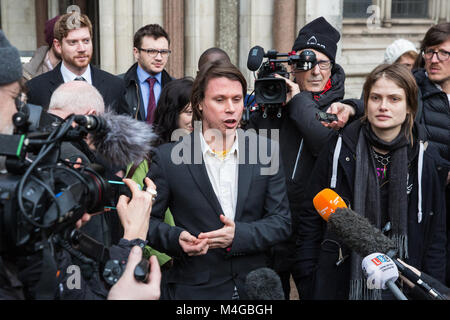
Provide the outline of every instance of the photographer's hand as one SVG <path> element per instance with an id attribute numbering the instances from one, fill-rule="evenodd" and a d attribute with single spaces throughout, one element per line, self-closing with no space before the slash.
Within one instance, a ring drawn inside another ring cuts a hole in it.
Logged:
<path id="1" fill-rule="evenodd" d="M 284 79 L 286 82 L 288 91 L 287 94 L 286 104 L 296 95 L 301 92 L 299 87 L 298 84 L 295 83 L 289 79 L 286 78 L 278 74 L 273 75 L 277 78 L 282 79 Z"/>
<path id="2" fill-rule="evenodd" d="M 120 220 L 124 229 L 124 234 L 123 238 L 127 240 L 141 239 L 146 240 L 149 226 L 151 209 L 152 207 L 152 195 L 148 192 L 139 190 L 138 185 L 133 180 L 127 179 L 123 179 L 124 183 L 129 187 L 132 193 L 132 199 L 130 200 L 127 196 L 123 195 L 119 198 L 117 205 L 117 209 Z M 145 178 L 145 182 L 147 186 L 147 190 L 152 189 L 156 190 L 156 186 L 149 178 Z"/>
<path id="3" fill-rule="evenodd" d="M 323 126 L 337 130 L 344 127 L 347 123 L 350 118 L 351 117 L 355 115 L 355 111 L 353 107 L 349 105 L 338 102 L 332 104 L 331 105 L 327 110 L 326 112 L 329 113 L 334 114 L 338 117 L 338 121 L 334 121 L 330 123 L 322 122 L 321 122 Z"/>
<path id="4" fill-rule="evenodd" d="M 158 300 L 160 296 L 161 271 L 156 256 L 152 256 L 149 261 L 150 265 L 150 271 L 147 283 L 138 282 L 134 277 L 134 271 L 136 267 L 142 259 L 142 249 L 136 245 L 131 251 L 128 260 L 125 271 L 119 280 L 111 289 L 108 295 L 108 300 Z"/>

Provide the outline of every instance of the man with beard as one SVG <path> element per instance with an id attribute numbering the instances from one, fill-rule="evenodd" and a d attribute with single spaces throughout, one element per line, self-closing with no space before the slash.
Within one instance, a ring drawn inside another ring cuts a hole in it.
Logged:
<path id="1" fill-rule="evenodd" d="M 416 120 L 423 124 L 427 132 L 430 143 L 436 146 L 443 161 L 443 165 L 439 167 L 443 180 L 446 185 L 447 213 L 447 237 L 450 236 L 450 154 L 450 22 L 435 25 L 428 30 L 421 44 L 421 54 L 417 60 L 415 66 L 419 68 L 413 72 L 415 78 L 420 90 L 419 99 L 419 110 Z M 450 241 L 447 250 L 447 274 L 446 285 L 450 286 Z"/>
<path id="2" fill-rule="evenodd" d="M 413 72 L 420 90 L 421 102 L 422 111 L 420 109 L 416 120 L 424 124 L 431 143 L 437 147 L 441 156 L 445 161 L 450 162 L 450 55 L 450 23 L 443 23 L 431 27 L 426 34 L 421 44 L 421 55 L 417 61 L 418 69 Z M 450 174 L 446 173 L 447 185 L 450 181 Z"/>
<path id="3" fill-rule="evenodd" d="M 58 86 L 64 83 L 76 80 L 79 81 L 85 81 L 94 86 L 102 95 L 107 109 L 117 111 L 122 108 L 127 103 L 124 98 L 125 88 L 123 80 L 117 77 L 90 65 L 93 52 L 92 34 L 93 35 L 91 20 L 85 15 L 81 14 L 79 18 L 74 20 L 71 13 L 63 15 L 56 23 L 54 30 L 54 45 L 57 51 L 61 52 L 61 56 L 62 62 L 56 66 L 54 70 L 37 77 L 27 82 L 26 86 L 28 90 L 27 94 L 29 103 L 41 106 L 47 110 L 49 105 L 51 96 Z"/>
<path id="4" fill-rule="evenodd" d="M 292 273 L 302 299 L 306 296 L 300 282 L 305 277 L 297 272 L 298 268 L 292 259 L 295 248 L 294 234 L 298 224 L 298 215 L 299 205 L 316 159 L 323 145 L 325 145 L 333 131 L 326 127 L 335 128 L 343 127 L 348 121 L 358 118 L 362 113 L 362 105 L 355 100 L 340 101 L 344 98 L 344 86 L 345 76 L 343 68 L 335 62 L 337 47 L 340 37 L 339 32 L 322 17 L 320 17 L 305 25 L 299 32 L 292 49 L 299 55 L 308 50 L 315 54 L 316 61 L 309 70 L 297 69 L 291 70 L 296 79 L 292 81 L 278 75 L 274 76 L 286 80 L 288 91 L 286 104 L 282 108 L 281 117 L 277 117 L 278 108 L 269 108 L 267 117 L 265 119 L 262 112 L 255 112 L 251 117 L 247 128 L 253 128 L 257 130 L 269 129 L 268 134 L 279 132 L 281 158 L 285 169 L 287 188 L 292 217 L 293 234 L 289 241 L 273 249 L 273 269 L 278 272 L 282 281 L 286 298 L 288 298 L 290 289 L 289 279 Z M 325 125 L 315 119 L 318 111 L 329 112 L 337 115 L 338 120 Z"/>

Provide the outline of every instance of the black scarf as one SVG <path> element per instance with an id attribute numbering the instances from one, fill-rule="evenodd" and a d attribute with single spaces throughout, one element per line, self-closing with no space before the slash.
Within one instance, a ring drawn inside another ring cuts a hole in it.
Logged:
<path id="1" fill-rule="evenodd" d="M 408 175 L 408 141 L 405 134 L 404 126 L 397 137 L 392 142 L 386 142 L 378 138 L 373 132 L 369 123 L 365 121 L 362 125 L 359 136 L 356 149 L 356 160 L 354 194 L 354 211 L 367 218 L 376 227 L 381 229 L 380 196 L 375 161 L 373 155 L 372 146 L 392 153 L 391 159 L 389 181 L 389 190 L 388 217 L 391 224 L 391 238 L 396 242 L 399 258 L 408 258 L 407 231 L 407 190 L 406 190 Z M 351 267 L 350 300 L 376 300 L 381 299 L 381 294 L 380 290 L 368 290 L 362 273 L 361 266 L 362 258 L 352 251 Z"/>

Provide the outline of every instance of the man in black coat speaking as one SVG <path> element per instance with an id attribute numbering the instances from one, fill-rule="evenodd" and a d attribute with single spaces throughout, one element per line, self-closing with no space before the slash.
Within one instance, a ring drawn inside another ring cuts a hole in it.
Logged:
<path id="1" fill-rule="evenodd" d="M 161 145 L 154 153 L 148 176 L 158 185 L 158 194 L 152 210 L 148 239 L 151 246 L 174 257 L 174 266 L 165 273 L 167 288 L 162 289 L 162 297 L 169 299 L 219 300 L 246 299 L 245 282 L 247 274 L 253 270 L 266 266 L 267 251 L 270 247 L 287 239 L 290 233 L 291 222 L 282 165 L 279 160 L 278 143 L 257 136 L 254 132 L 245 132 L 237 129 L 243 112 L 243 103 L 246 92 L 246 80 L 235 66 L 227 63 L 209 62 L 202 67 L 194 83 L 191 102 L 194 113 L 194 132 L 177 143 Z M 163 221 L 166 208 L 170 208 L 176 226 L 170 226 Z M 263 153 L 261 145 L 268 146 Z"/>
<path id="2" fill-rule="evenodd" d="M 54 42 L 56 50 L 60 52 L 62 60 L 52 71 L 43 74 L 31 80 L 26 83 L 28 90 L 27 94 L 29 103 L 41 106 L 47 110 L 53 93 L 61 84 L 76 80 L 79 81 L 85 81 L 94 86 L 100 93 L 104 99 L 107 110 L 112 110 L 117 112 L 123 109 L 127 109 L 125 97 L 125 85 L 123 80 L 118 77 L 90 65 L 93 53 L 92 34 L 93 36 L 91 20 L 85 15 L 81 14 L 78 19 L 74 20 L 71 13 L 63 15 L 56 23 L 54 30 Z"/>

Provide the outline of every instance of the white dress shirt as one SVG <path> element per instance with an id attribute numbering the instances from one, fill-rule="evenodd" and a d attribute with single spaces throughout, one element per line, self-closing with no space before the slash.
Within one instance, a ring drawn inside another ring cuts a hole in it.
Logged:
<path id="1" fill-rule="evenodd" d="M 206 142 L 202 134 L 200 135 L 201 147 L 202 153 L 209 179 L 223 211 L 221 214 L 234 221 L 235 215 L 238 191 L 238 164 L 239 158 L 238 139 L 237 132 L 235 142 L 227 154 L 223 158 L 215 153 Z"/>
<path id="2" fill-rule="evenodd" d="M 68 69 L 65 67 L 64 62 L 62 62 L 61 67 L 61 72 L 63 79 L 65 83 L 70 82 L 75 80 L 75 78 L 79 77 L 79 76 L 73 73 Z M 89 64 L 86 70 L 80 77 L 83 77 L 86 81 L 87 82 L 92 85 L 92 82 L 91 69 Z"/>

